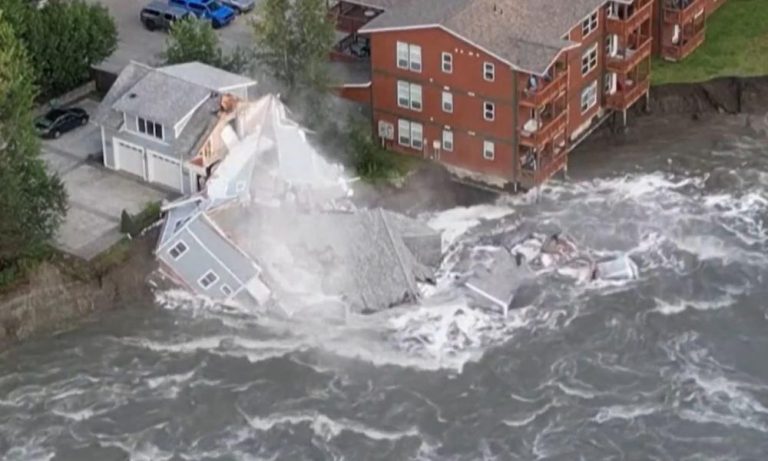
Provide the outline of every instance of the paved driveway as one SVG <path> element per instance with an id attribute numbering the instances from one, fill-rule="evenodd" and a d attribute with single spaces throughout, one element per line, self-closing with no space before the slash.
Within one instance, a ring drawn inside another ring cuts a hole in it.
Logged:
<path id="1" fill-rule="evenodd" d="M 171 193 L 138 180 L 86 161 L 88 154 L 100 152 L 102 148 L 99 128 L 92 124 L 62 135 L 59 139 L 43 141 L 41 156 L 50 170 L 57 172 L 64 182 L 69 196 L 69 209 L 65 220 L 56 237 L 56 244 L 58 248 L 84 258 L 89 259 L 108 248 L 122 237 L 119 231 L 120 217 L 124 208 L 133 214 L 139 211 L 149 202 L 161 200 L 172 196 Z M 99 102 L 88 99 L 76 103 L 92 115 Z"/>
<path id="2" fill-rule="evenodd" d="M 155 66 L 163 63 L 161 56 L 165 49 L 168 34 L 161 31 L 150 32 L 143 27 L 139 20 L 139 13 L 142 7 L 147 4 L 150 0 L 87 0 L 93 3 L 100 3 L 107 7 L 114 18 L 118 28 L 119 36 L 118 48 L 114 54 L 98 67 L 117 73 L 132 60 Z M 252 12 L 237 17 L 233 23 L 217 31 L 222 47 L 227 50 L 233 49 L 237 46 L 246 47 L 251 47 L 253 42 L 250 22 L 254 17 L 256 13 Z M 257 0 L 257 9 L 261 1 Z"/>

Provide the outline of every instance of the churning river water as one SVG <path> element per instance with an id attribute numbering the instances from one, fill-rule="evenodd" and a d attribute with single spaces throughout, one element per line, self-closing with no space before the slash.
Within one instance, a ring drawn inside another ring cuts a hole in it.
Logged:
<path id="1" fill-rule="evenodd" d="M 311 315 L 289 321 L 219 308 L 169 293 L 159 296 L 157 307 L 110 312 L 71 332 L 22 344 L 0 354 L 0 453 L 5 460 L 446 460 L 766 460 L 768 456 L 768 151 L 765 132 L 744 127 L 744 119 L 720 118 L 696 123 L 643 122 L 620 141 L 593 141 L 574 154 L 571 180 L 551 183 L 536 194 L 503 198 L 494 203 L 445 211 L 427 216 L 433 226 L 443 229 L 448 249 L 446 270 L 461 259 L 474 258 L 505 233 L 559 228 L 595 257 L 626 253 L 639 265 L 640 279 L 631 282 L 586 284 L 555 273 L 544 274 L 520 296 L 508 315 L 471 307 L 448 291 L 437 302 L 339 322 Z"/>

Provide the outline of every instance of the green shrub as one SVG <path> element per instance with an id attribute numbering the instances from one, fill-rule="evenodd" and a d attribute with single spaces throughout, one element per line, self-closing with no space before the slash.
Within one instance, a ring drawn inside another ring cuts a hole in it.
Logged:
<path id="1" fill-rule="evenodd" d="M 159 220 L 161 213 L 161 206 L 159 202 L 151 202 L 146 205 L 144 209 L 135 215 L 132 215 L 125 210 L 124 209 L 121 215 L 121 220 L 120 229 L 122 233 L 129 235 L 132 237 L 136 237 L 144 230 Z"/>

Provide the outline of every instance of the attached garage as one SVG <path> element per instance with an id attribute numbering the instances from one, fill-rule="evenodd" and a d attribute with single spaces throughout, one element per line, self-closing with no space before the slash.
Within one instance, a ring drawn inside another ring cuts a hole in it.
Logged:
<path id="1" fill-rule="evenodd" d="M 148 161 L 148 167 L 149 181 L 163 185 L 177 191 L 181 191 L 181 167 L 179 161 L 155 152 L 147 151 Z"/>
<path id="2" fill-rule="evenodd" d="M 139 146 L 124 141 L 114 137 L 113 141 L 115 157 L 116 169 L 124 171 L 138 176 L 145 179 L 145 154 L 144 149 Z"/>

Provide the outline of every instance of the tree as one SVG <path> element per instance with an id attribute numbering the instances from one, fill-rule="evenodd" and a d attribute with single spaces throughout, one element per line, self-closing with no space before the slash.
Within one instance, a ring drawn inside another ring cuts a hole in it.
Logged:
<path id="1" fill-rule="evenodd" d="M 33 110 L 36 91 L 33 82 L 34 73 L 26 52 L 0 10 L 0 140 L 0 194 L 0 274 L 12 271 L 26 258 L 32 258 L 38 255 L 52 237 L 66 212 L 66 193 L 59 177 L 47 174 L 44 163 L 39 157 L 39 144 L 33 125 Z"/>
<path id="2" fill-rule="evenodd" d="M 114 22 L 106 8 L 99 4 L 88 4 L 81 0 L 66 1 L 52 0 L 48 5 L 41 9 L 33 11 L 28 24 L 17 31 L 20 37 L 25 44 L 38 76 L 37 80 L 44 96 L 52 96 L 71 90 L 89 79 L 90 67 L 106 58 L 117 48 L 117 30 Z"/>
<path id="3" fill-rule="evenodd" d="M 232 72 L 239 73 L 245 72 L 250 64 L 249 56 L 240 48 L 229 54 L 225 54 L 219 45 L 219 40 L 210 22 L 191 17 L 191 18 L 176 22 L 172 27 L 164 56 L 167 64 L 175 64 L 196 61 Z"/>
<path id="4" fill-rule="evenodd" d="M 325 90 L 328 81 L 327 66 L 328 54 L 332 47 L 334 38 L 334 26 L 327 17 L 325 0 L 266 0 L 262 5 L 261 20 L 253 24 L 257 53 L 261 62 L 277 80 L 284 84 L 291 93 L 298 88 L 317 90 Z"/>

